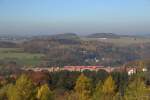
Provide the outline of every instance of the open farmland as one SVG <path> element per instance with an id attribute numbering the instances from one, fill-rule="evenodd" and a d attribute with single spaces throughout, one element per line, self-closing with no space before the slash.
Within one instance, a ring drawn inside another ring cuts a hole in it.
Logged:
<path id="1" fill-rule="evenodd" d="M 22 50 L 23 49 L 17 48 L 0 48 L 0 60 L 3 61 L 3 60 L 8 61 L 15 61 L 19 64 L 24 65 L 35 65 L 39 63 L 41 59 L 41 57 L 45 56 L 43 54 L 31 53 L 27 53 Z"/>
<path id="2" fill-rule="evenodd" d="M 122 37 L 118 38 L 83 38 L 83 40 L 97 40 L 102 42 L 116 44 L 114 45 L 121 46 L 125 46 L 135 44 L 137 44 L 150 43 L 150 38 L 138 37 Z"/>

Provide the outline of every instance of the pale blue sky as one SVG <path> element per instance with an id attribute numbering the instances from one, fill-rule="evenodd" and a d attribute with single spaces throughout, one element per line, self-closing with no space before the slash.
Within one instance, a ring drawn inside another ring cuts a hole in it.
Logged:
<path id="1" fill-rule="evenodd" d="M 62 33 L 71 32 L 85 34 L 101 32 L 107 32 L 129 34 L 146 34 L 150 33 L 150 0 L 0 0 L 0 33 L 5 34 L 5 33 L 16 34 L 49 34 Z"/>

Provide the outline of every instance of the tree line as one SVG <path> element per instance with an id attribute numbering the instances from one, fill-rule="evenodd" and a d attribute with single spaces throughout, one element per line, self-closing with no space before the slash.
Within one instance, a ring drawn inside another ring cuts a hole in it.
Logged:
<path id="1" fill-rule="evenodd" d="M 130 76 L 129 76 L 125 73 L 113 73 L 109 74 L 104 72 L 94 72 L 86 71 L 81 73 L 79 72 L 72 72 L 62 71 L 64 72 L 51 73 L 52 78 L 49 82 L 41 84 L 35 84 L 28 75 L 23 74 L 15 81 L 0 83 L 2 84 L 0 88 L 0 100 L 149 100 L 150 98 L 150 89 L 148 85 L 146 84 L 145 73 L 140 72 L 134 75 Z"/>

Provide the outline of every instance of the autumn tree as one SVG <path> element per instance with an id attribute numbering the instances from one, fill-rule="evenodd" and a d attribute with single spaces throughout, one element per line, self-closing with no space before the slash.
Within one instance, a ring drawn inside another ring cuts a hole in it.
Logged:
<path id="1" fill-rule="evenodd" d="M 8 99 L 11 100 L 31 100 L 35 99 L 35 90 L 34 86 L 32 82 L 32 81 L 29 79 L 30 78 L 25 75 L 21 75 L 19 79 L 17 80 L 15 85 L 11 85 L 8 90 L 7 95 L 8 93 Z"/>
<path id="2" fill-rule="evenodd" d="M 53 100 L 54 98 L 53 97 L 53 93 L 49 88 L 47 84 L 44 84 L 46 85 L 42 85 L 38 90 L 37 97 L 38 100 Z"/>
<path id="3" fill-rule="evenodd" d="M 2 88 L 1 86 L 0 93 L 0 100 L 7 100 L 8 98 L 7 97 L 7 93 L 8 89 L 13 85 L 11 84 L 8 84 L 4 85 Z"/>
<path id="4" fill-rule="evenodd" d="M 93 95 L 93 100 L 99 100 L 102 96 L 103 92 L 102 94 L 102 85 L 103 85 L 101 81 L 100 80 L 96 86 L 95 91 Z"/>
<path id="5" fill-rule="evenodd" d="M 147 88 L 143 80 L 139 78 L 136 79 L 130 83 L 126 91 L 126 92 L 125 96 L 126 100 L 150 100 L 149 94 L 150 92 L 148 88 L 148 86 Z"/>
<path id="6" fill-rule="evenodd" d="M 16 94 L 19 93 L 15 90 L 15 86 L 12 84 L 10 84 L 7 90 L 7 96 L 8 100 L 19 100 L 21 98 Z"/>
<path id="7" fill-rule="evenodd" d="M 65 95 L 65 100 L 78 100 L 78 98 L 76 92 L 72 91 L 68 92 L 66 92 Z"/>
<path id="8" fill-rule="evenodd" d="M 115 96 L 115 92 L 116 86 L 114 81 L 110 75 L 104 82 L 103 84 L 99 82 L 96 87 L 96 89 L 94 95 L 94 99 L 97 100 L 113 100 Z"/>
<path id="9" fill-rule="evenodd" d="M 77 95 L 78 99 L 79 100 L 90 100 L 92 92 L 92 89 L 91 80 L 88 78 L 83 74 L 81 74 L 77 80 L 76 82 L 75 91 Z"/>

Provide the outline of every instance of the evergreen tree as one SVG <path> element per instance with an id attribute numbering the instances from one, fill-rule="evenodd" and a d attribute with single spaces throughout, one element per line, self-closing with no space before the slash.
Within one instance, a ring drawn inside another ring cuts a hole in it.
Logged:
<path id="1" fill-rule="evenodd" d="M 79 100 L 90 100 L 91 96 L 92 90 L 91 80 L 85 76 L 83 75 L 85 74 L 81 74 L 77 80 L 76 83 L 75 89 L 78 99 Z"/>
<path id="2" fill-rule="evenodd" d="M 47 84 L 43 85 L 38 89 L 38 91 L 37 96 L 38 100 L 53 100 L 54 98 L 53 99 L 53 94 L 51 90 L 49 88 Z"/>

